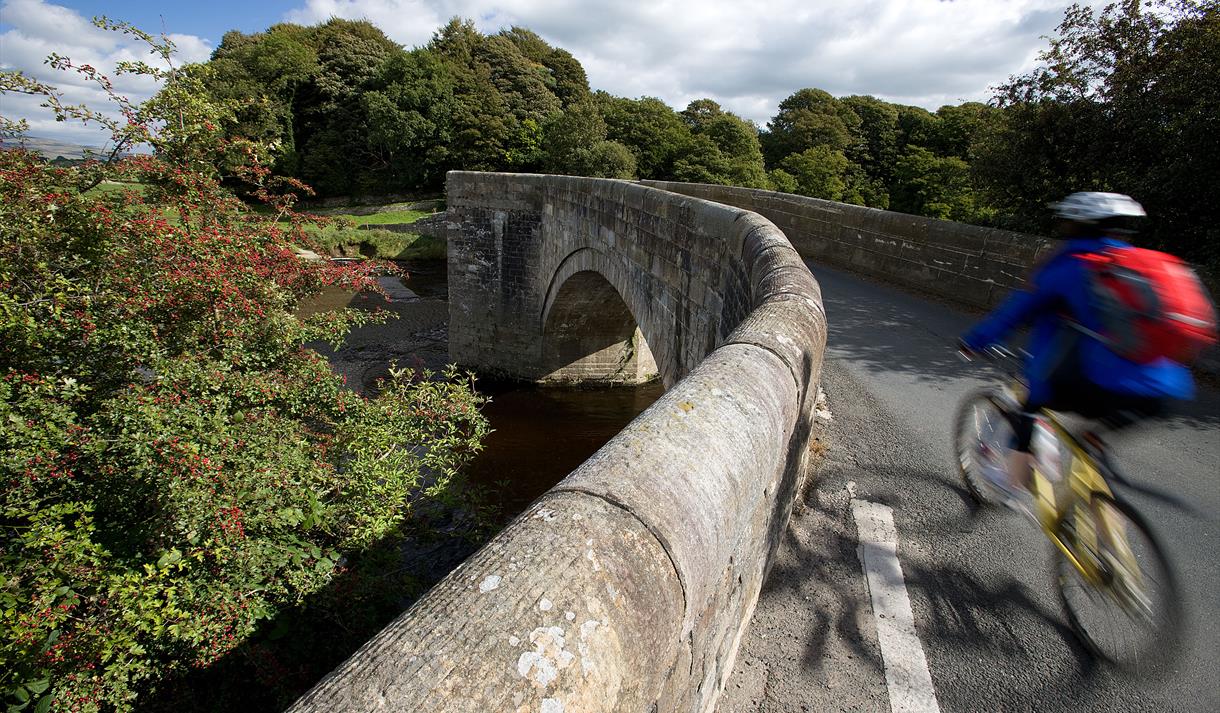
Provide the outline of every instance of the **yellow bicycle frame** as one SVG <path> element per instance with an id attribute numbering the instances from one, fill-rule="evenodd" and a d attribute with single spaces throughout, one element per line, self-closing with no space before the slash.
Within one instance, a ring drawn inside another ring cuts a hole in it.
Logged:
<path id="1" fill-rule="evenodd" d="M 1071 453 L 1070 464 L 1061 483 L 1055 484 L 1035 465 L 1033 483 L 1039 522 L 1046 535 L 1091 585 L 1102 585 L 1102 572 L 1095 555 L 1102 551 L 1098 535 L 1102 534 L 1110 552 L 1118 557 L 1129 575 L 1140 571 L 1120 524 L 1094 506 L 1098 493 L 1113 499 L 1113 494 L 1095 459 L 1052 412 L 1044 411 L 1043 416 L 1051 426 L 1058 441 L 1067 444 Z M 1074 541 L 1065 542 L 1060 525 L 1065 517 L 1074 512 Z M 1097 533 L 1099 523 L 1105 532 Z M 1094 557 L 1081 557 L 1091 552 Z"/>

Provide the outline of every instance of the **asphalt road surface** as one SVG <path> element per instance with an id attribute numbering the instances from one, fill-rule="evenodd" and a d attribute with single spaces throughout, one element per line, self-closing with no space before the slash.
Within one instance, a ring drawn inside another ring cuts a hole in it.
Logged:
<path id="1" fill-rule="evenodd" d="M 975 508 L 955 473 L 951 445 L 951 421 L 962 394 L 999 378 L 988 367 L 960 362 L 952 349 L 956 338 L 979 316 L 814 264 L 809 265 L 822 286 L 830 328 L 823 382 L 833 419 L 823 437 L 828 447 L 817 479 L 799 500 L 718 711 L 888 711 L 896 682 L 885 675 L 894 649 L 883 653 L 875 593 L 866 586 L 853 500 L 891 507 L 904 592 L 940 711 L 1220 711 L 1220 403 L 1216 388 L 1203 386 L 1196 401 L 1181 406 L 1174 417 L 1134 433 L 1116 445 L 1117 460 L 1132 480 L 1173 491 L 1194 506 L 1188 513 L 1137 493 L 1125 492 L 1165 543 L 1179 576 L 1189 617 L 1178 663 L 1159 677 L 1132 678 L 1095 663 L 1072 636 L 1053 585 L 1051 547 L 1034 525 L 1005 510 Z"/>

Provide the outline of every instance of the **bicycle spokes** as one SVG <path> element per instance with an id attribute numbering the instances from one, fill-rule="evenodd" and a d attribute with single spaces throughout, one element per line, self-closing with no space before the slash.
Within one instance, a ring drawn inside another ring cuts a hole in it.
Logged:
<path id="1" fill-rule="evenodd" d="M 1105 495 L 1095 495 L 1089 503 L 1073 508 L 1055 535 L 1061 550 L 1059 584 L 1064 605 L 1075 630 L 1082 640 L 1095 654 L 1127 668 L 1146 671 L 1165 660 L 1166 647 L 1175 645 L 1181 618 L 1181 607 L 1172 573 L 1160 547 L 1136 513 L 1127 506 Z"/>

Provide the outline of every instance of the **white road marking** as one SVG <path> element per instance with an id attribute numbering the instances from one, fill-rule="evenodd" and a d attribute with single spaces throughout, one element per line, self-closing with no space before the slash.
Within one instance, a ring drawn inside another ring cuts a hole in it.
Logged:
<path id="1" fill-rule="evenodd" d="M 940 713 L 925 655 L 916 631 L 912 609 L 897 554 L 897 534 L 891 507 L 852 498 L 851 504 L 858 532 L 860 557 L 869 593 L 884 665 L 886 681 L 892 713 Z"/>

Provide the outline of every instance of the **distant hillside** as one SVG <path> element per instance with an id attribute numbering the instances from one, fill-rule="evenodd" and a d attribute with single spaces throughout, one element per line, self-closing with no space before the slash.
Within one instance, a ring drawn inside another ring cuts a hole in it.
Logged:
<path id="1" fill-rule="evenodd" d="M 51 159 L 62 157 L 66 159 L 83 159 L 88 151 L 96 156 L 101 155 L 104 150 L 100 147 L 75 144 L 53 139 L 28 136 L 21 142 L 8 139 L 0 139 L 0 148 L 15 148 L 23 145 L 27 148 Z"/>

